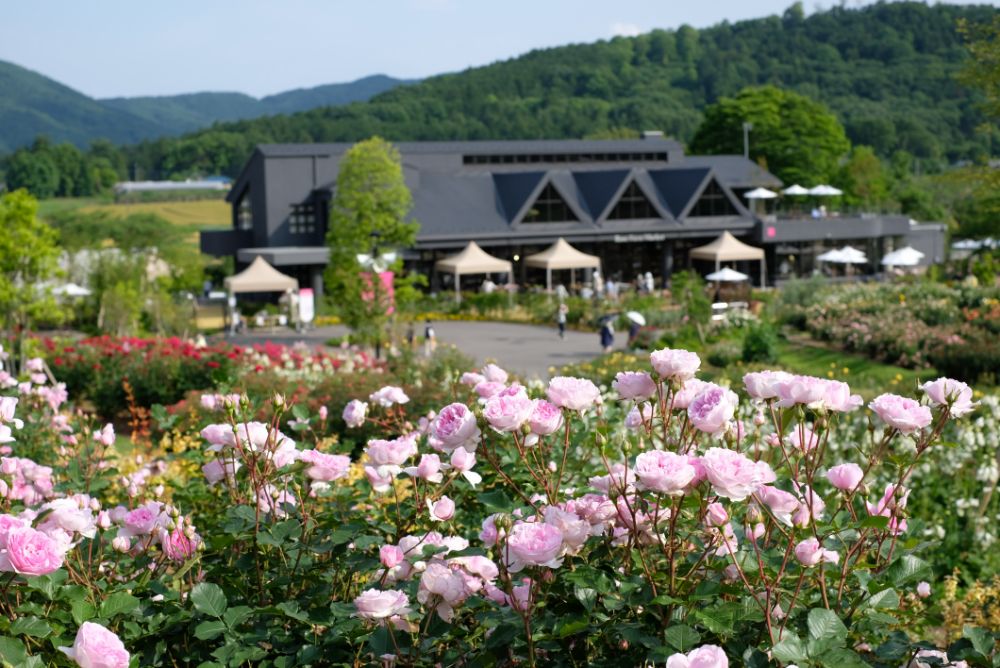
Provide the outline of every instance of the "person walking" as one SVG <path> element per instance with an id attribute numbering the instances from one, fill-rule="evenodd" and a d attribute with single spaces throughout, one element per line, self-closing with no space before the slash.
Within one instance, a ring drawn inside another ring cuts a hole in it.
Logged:
<path id="1" fill-rule="evenodd" d="M 604 353 L 607 353 L 612 351 L 614 344 L 614 331 L 611 317 L 609 317 L 604 319 L 600 332 L 600 342 Z"/>
<path id="2" fill-rule="evenodd" d="M 424 351 L 425 357 L 430 357 L 436 349 L 436 335 L 432 323 L 429 319 L 425 321 L 424 344 Z"/>
<path id="3" fill-rule="evenodd" d="M 568 306 L 564 303 L 560 303 L 557 311 L 556 318 L 558 329 L 560 339 L 565 339 L 566 326 L 567 320 Z"/>

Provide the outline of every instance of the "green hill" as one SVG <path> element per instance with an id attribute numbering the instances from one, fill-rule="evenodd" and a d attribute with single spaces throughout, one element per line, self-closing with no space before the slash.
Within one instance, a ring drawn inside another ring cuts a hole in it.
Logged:
<path id="1" fill-rule="evenodd" d="M 391 140 L 519 138 L 563 138 L 612 135 L 656 128 L 687 142 L 692 137 L 706 105 L 750 85 L 772 84 L 808 95 L 827 105 L 838 115 L 853 142 L 872 145 L 883 157 L 901 149 L 938 164 L 990 154 L 992 135 L 976 132 L 984 121 L 976 94 L 960 86 L 955 77 L 967 55 L 956 26 L 958 19 L 987 22 L 999 12 L 995 7 L 892 2 L 857 8 L 838 7 L 805 17 L 799 4 L 781 15 L 702 29 L 656 30 L 639 36 L 534 51 L 520 57 L 390 90 L 365 103 L 223 124 L 174 141 L 149 143 L 129 149 L 130 157 L 157 174 L 222 170 L 233 175 L 257 142 L 354 141 L 377 133 Z M 196 149 L 204 144 L 216 148 L 210 159 Z"/>

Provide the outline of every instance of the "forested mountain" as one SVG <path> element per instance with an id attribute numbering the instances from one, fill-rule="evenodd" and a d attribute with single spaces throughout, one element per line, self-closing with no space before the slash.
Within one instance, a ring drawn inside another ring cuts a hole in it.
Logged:
<path id="1" fill-rule="evenodd" d="M 398 85 L 411 82 L 382 75 L 367 76 L 356 81 L 288 91 L 258 99 L 245 94 L 209 92 L 169 96 L 128 98 L 94 99 L 40 74 L 11 63 L 0 61 L 0 155 L 27 145 L 41 134 L 55 142 L 69 142 L 83 148 L 95 139 L 107 139 L 120 144 L 190 132 L 220 122 L 300 111 L 367 100 Z"/>
<path id="2" fill-rule="evenodd" d="M 942 164 L 992 153 L 993 133 L 976 132 L 985 119 L 978 107 L 978 94 L 961 87 L 955 76 L 967 57 L 957 21 L 986 22 L 999 12 L 995 7 L 895 2 L 856 8 L 838 7 L 806 17 L 798 3 L 781 15 L 736 23 L 725 22 L 707 29 L 656 30 L 639 36 L 534 51 L 515 59 L 432 78 L 383 93 L 366 103 L 224 124 L 176 140 L 151 142 L 129 148 L 130 160 L 151 175 L 208 172 L 236 173 L 257 142 L 353 141 L 377 134 L 392 140 L 516 138 L 564 138 L 626 134 L 653 128 L 688 142 L 701 120 L 704 106 L 750 85 L 771 84 L 808 95 L 830 107 L 843 123 L 852 142 L 872 146 L 882 157 L 903 150 L 929 163 Z"/>

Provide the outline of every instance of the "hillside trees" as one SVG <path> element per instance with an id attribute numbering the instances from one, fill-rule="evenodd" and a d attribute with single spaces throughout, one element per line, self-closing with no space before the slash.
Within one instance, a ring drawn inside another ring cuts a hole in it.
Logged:
<path id="1" fill-rule="evenodd" d="M 750 122 L 753 126 L 750 135 L 750 158 L 760 162 L 785 182 L 812 185 L 831 182 L 838 171 L 839 162 L 849 150 L 850 144 L 842 126 L 834 115 L 821 104 L 804 96 L 772 86 L 745 88 L 732 98 L 724 98 L 706 109 L 705 118 L 692 140 L 691 151 L 695 153 L 720 154 L 739 154 L 743 152 L 743 123 Z"/>

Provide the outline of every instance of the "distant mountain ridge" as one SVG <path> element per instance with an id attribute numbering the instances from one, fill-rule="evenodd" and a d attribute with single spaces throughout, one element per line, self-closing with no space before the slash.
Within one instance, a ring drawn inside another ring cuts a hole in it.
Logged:
<path id="1" fill-rule="evenodd" d="M 204 128 L 218 122 L 243 120 L 365 101 L 397 86 L 416 82 L 377 74 L 353 81 L 292 90 L 258 99 L 246 94 L 229 92 L 205 92 L 167 96 L 95 99 L 43 75 L 10 62 L 0 61 L 0 155 L 29 144 L 40 134 L 56 142 L 70 142 L 84 148 L 91 140 L 102 138 L 122 145 L 165 136 L 174 136 Z"/>

